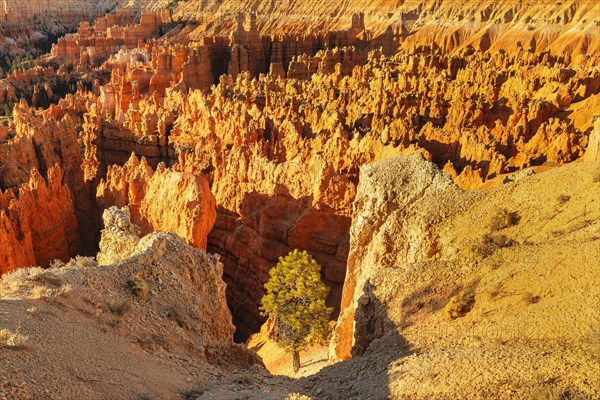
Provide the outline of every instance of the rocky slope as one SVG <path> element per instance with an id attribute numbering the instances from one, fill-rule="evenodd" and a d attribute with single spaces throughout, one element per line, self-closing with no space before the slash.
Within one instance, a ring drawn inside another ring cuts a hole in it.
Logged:
<path id="1" fill-rule="evenodd" d="M 577 163 L 483 191 L 465 192 L 456 187 L 449 178 L 418 156 L 382 161 L 362 168 L 351 232 L 349 263 L 340 317 L 332 347 L 337 357 L 346 358 L 370 351 L 381 352 L 396 338 L 396 351 L 407 353 L 388 365 L 388 393 L 391 397 L 438 398 L 454 397 L 471 398 L 541 398 L 546 394 L 592 398 L 599 395 L 594 375 L 598 371 L 596 334 L 599 320 L 594 306 L 600 299 L 600 292 L 593 286 L 594 276 L 598 274 L 599 245 L 598 240 L 599 209 L 595 203 L 598 191 L 597 163 Z M 458 371 L 462 377 L 452 376 Z"/>
<path id="2" fill-rule="evenodd" d="M 121 256 L 118 263 L 98 266 L 93 259 L 79 257 L 64 265 L 45 270 L 38 268 L 23 269 L 3 276 L 0 286 L 0 323 L 3 329 L 27 337 L 14 346 L 2 336 L 0 351 L 3 362 L 0 383 L 0 397 L 14 399 L 72 399 L 84 397 L 92 399 L 123 398 L 176 398 L 177 393 L 194 390 L 201 382 L 212 380 L 235 368 L 244 369 L 254 365 L 253 374 L 262 375 L 260 361 L 243 347 L 232 343 L 234 327 L 225 300 L 225 285 L 222 279 L 222 264 L 216 258 L 186 244 L 184 240 L 173 233 L 151 233 L 137 240 L 127 255 L 113 245 L 103 248 L 104 256 Z M 105 213 L 105 221 L 113 223 L 105 227 L 105 235 L 118 235 L 129 222 L 125 214 L 114 207 Z"/>
<path id="3" fill-rule="evenodd" d="M 597 53 L 599 49 L 598 32 L 599 21 L 594 2 L 585 0 L 566 1 L 552 7 L 534 0 L 490 2 L 482 0 L 459 3 L 450 1 L 430 2 L 423 1 L 377 0 L 367 2 L 356 0 L 342 2 L 334 0 L 323 1 L 315 0 L 276 2 L 264 0 L 253 0 L 245 2 L 208 0 L 202 1 L 182 2 L 176 11 L 175 17 L 195 16 L 200 26 L 192 33 L 198 36 L 226 32 L 236 27 L 235 13 L 252 11 L 258 14 L 257 24 L 261 33 L 267 35 L 304 35 L 308 32 L 340 31 L 348 28 L 353 14 L 364 13 L 364 20 L 358 18 L 352 21 L 352 29 L 357 33 L 366 28 L 370 33 L 365 37 L 391 49 L 407 49 L 434 44 L 446 52 L 472 47 L 483 50 L 500 50 L 514 51 L 519 47 L 537 52 L 563 50 L 572 55 Z"/>

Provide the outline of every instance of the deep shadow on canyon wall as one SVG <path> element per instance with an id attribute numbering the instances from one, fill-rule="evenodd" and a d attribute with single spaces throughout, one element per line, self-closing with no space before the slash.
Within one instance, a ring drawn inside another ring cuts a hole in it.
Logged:
<path id="1" fill-rule="evenodd" d="M 351 221 L 349 217 L 337 215 L 331 210 L 322 210 L 312 207 L 312 197 L 293 198 L 283 185 L 276 188 L 274 195 L 270 196 L 254 192 L 247 193 L 242 202 L 240 216 L 218 206 L 216 223 L 208 238 L 208 252 L 220 254 L 224 269 L 224 279 L 227 284 L 227 300 L 237 329 L 235 336 L 236 342 L 245 341 L 249 335 L 259 330 L 264 318 L 259 315 L 260 300 L 264 294 L 263 284 L 269 279 L 268 271 L 277 264 L 278 258 L 297 248 L 308 251 L 322 267 L 322 278 L 331 290 L 327 301 L 328 305 L 334 307 L 333 319 L 338 315 L 349 247 L 349 230 Z"/>
<path id="2" fill-rule="evenodd" d="M 390 387 L 392 366 L 416 352 L 402 335 L 394 328 L 394 324 L 389 316 L 386 304 L 376 296 L 371 282 L 367 281 L 363 287 L 363 294 L 357 308 L 355 316 L 356 331 L 354 333 L 354 344 L 352 351 L 354 358 L 324 367 L 317 373 L 299 380 L 303 388 L 302 394 L 325 400 L 350 399 L 388 399 L 395 398 Z M 358 380 L 356 371 L 377 371 L 377 373 L 361 373 Z M 320 384 L 327 381 L 326 385 Z"/>

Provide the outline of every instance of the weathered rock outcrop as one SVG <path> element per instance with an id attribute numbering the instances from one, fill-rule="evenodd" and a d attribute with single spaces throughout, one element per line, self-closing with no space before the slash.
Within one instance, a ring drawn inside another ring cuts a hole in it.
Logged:
<path id="1" fill-rule="evenodd" d="M 109 280 L 114 289 L 118 286 L 117 281 L 125 282 L 127 276 L 136 276 L 144 281 L 147 287 L 142 297 L 147 297 L 150 307 L 157 305 L 168 305 L 177 297 L 177 304 L 191 306 L 190 313 L 193 317 L 189 320 L 184 316 L 187 326 L 184 336 L 196 334 L 202 336 L 196 339 L 205 344 L 232 343 L 234 327 L 231 321 L 231 314 L 225 301 L 225 284 L 222 279 L 223 269 L 218 256 L 213 256 L 200 249 L 188 245 L 185 240 L 173 233 L 165 232 L 156 232 L 140 237 L 139 228 L 131 222 L 128 208 L 111 207 L 104 212 L 103 219 L 105 227 L 102 233 L 101 251 L 98 255 L 98 261 L 101 266 L 102 275 L 111 274 L 113 270 L 118 269 L 118 274 Z"/>
<path id="2" fill-rule="evenodd" d="M 106 265 L 115 264 L 129 257 L 136 249 L 136 247 L 140 240 L 141 231 L 140 227 L 131 222 L 130 210 L 127 206 L 120 208 L 114 206 L 105 209 L 102 216 L 104 228 L 101 233 L 101 237 L 99 245 L 100 251 L 95 257 L 99 265 Z"/>
<path id="3" fill-rule="evenodd" d="M 392 271 L 396 268 L 405 268 L 435 259 L 440 251 L 435 227 L 442 217 L 463 204 L 468 197 L 452 181 L 451 177 L 438 170 L 436 166 L 426 160 L 419 153 L 409 156 L 392 158 L 363 166 L 354 204 L 353 221 L 350 230 L 350 251 L 341 304 L 341 313 L 337 323 L 334 344 L 335 355 L 341 359 L 350 358 L 352 354 L 362 354 L 370 342 L 393 327 L 383 325 L 388 311 L 385 307 L 368 304 L 381 270 Z M 361 306 L 372 308 L 370 316 L 356 315 L 362 312 Z"/>
<path id="4" fill-rule="evenodd" d="M 185 239 L 193 246 L 206 249 L 208 234 L 212 228 L 216 218 L 216 210 L 215 199 L 210 190 L 207 179 L 201 175 L 197 175 L 187 172 L 179 172 L 166 169 L 162 163 L 154 172 L 143 157 L 140 162 L 133 153 L 128 161 L 122 168 L 116 165 L 109 168 L 106 180 L 102 180 L 97 187 L 97 197 L 98 205 L 102 208 L 128 206 L 131 211 L 131 218 L 133 223 L 140 226 L 142 235 L 155 231 L 170 231 L 176 233 Z"/>
<path id="5" fill-rule="evenodd" d="M 76 220 L 73 226 L 71 219 L 62 229 L 70 232 L 74 226 L 78 229 L 76 237 L 67 239 L 68 245 L 57 258 L 64 259 L 66 255 L 70 255 L 86 253 L 97 246 L 96 232 L 99 227 L 95 210 L 95 198 L 90 196 L 90 187 L 83 177 L 81 150 L 78 140 L 76 110 L 72 103 L 62 104 L 44 114 L 34 114 L 22 100 L 15 108 L 7 132 L 7 141 L 0 143 L 0 189 L 12 192 L 11 196 L 20 201 L 22 196 L 17 193 L 32 180 L 38 183 L 47 179 L 51 188 L 48 193 L 42 189 L 36 200 L 25 206 L 34 208 L 27 213 L 36 213 L 37 206 L 43 208 L 44 202 L 57 209 L 51 213 L 61 216 L 65 216 L 74 210 Z M 48 215 L 34 223 L 36 229 L 44 230 L 43 223 L 52 222 L 52 215 Z M 42 256 L 37 262 L 45 266 L 50 260 Z M 44 243 L 52 249 L 63 245 L 47 243 L 45 238 Z M 33 186 L 43 188 L 43 183 Z M 51 241 L 57 238 L 47 237 Z M 51 198 L 44 198 L 46 194 Z"/>

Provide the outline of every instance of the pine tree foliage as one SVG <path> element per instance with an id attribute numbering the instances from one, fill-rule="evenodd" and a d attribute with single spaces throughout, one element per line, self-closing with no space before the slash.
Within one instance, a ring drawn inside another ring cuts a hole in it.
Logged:
<path id="1" fill-rule="evenodd" d="M 304 349 L 310 344 L 322 340 L 327 336 L 329 328 L 329 318 L 333 309 L 326 306 L 325 301 L 330 289 L 322 282 L 320 274 L 321 266 L 305 251 L 296 250 L 284 257 L 280 257 L 277 266 L 269 271 L 270 280 L 265 284 L 266 294 L 262 299 L 262 315 L 267 316 L 273 316 L 277 323 L 277 341 L 289 351 L 296 353 Z"/>

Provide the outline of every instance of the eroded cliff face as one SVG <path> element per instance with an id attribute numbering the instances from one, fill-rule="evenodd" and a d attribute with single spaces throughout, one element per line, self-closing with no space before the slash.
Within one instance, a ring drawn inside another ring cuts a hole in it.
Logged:
<path id="1" fill-rule="evenodd" d="M 48 266 L 55 258 L 65 261 L 78 254 L 84 254 L 95 247 L 96 221 L 94 217 L 95 201 L 90 197 L 89 185 L 85 183 L 80 165 L 82 161 L 75 123 L 67 111 L 62 112 L 63 117 L 56 120 L 36 115 L 22 102 L 15 110 L 4 140 L 0 145 L 0 211 L 3 216 L 3 240 L 6 245 L 3 249 L 1 267 L 4 272 L 19 267 L 35 265 Z"/>
<path id="2" fill-rule="evenodd" d="M 192 34 L 196 37 L 229 32 L 237 27 L 236 13 L 255 11 L 258 15 L 257 26 L 261 35 L 291 35 L 302 36 L 309 32 L 345 31 L 350 25 L 351 32 L 372 41 L 376 48 L 383 47 L 385 51 L 407 50 L 429 46 L 433 43 L 445 52 L 470 48 L 496 51 L 502 49 L 512 52 L 519 48 L 536 52 L 565 50 L 572 55 L 598 53 L 600 43 L 597 39 L 598 19 L 593 0 L 567 1 L 549 8 L 547 3 L 540 3 L 533 0 L 518 2 L 490 2 L 483 0 L 462 3 L 391 0 L 374 0 L 367 3 L 357 0 L 351 0 L 342 4 L 336 1 L 324 2 L 317 0 L 310 0 L 299 2 L 273 2 L 266 0 L 252 0 L 248 2 L 208 0 L 199 4 L 180 4 L 174 17 L 194 16 L 202 23 Z"/>
<path id="3" fill-rule="evenodd" d="M 385 270 L 391 271 L 436 260 L 440 255 L 439 237 L 434 227 L 444 218 L 468 206 L 475 193 L 465 192 L 456 186 L 450 177 L 420 155 L 392 158 L 363 166 L 360 175 L 360 180 L 354 204 L 353 221 L 350 231 L 350 250 L 341 306 L 342 311 L 338 320 L 332 346 L 336 358 L 345 359 L 362 354 L 371 342 L 393 328 L 387 321 L 388 310 L 380 305 L 369 304 L 379 275 Z M 370 313 L 366 316 L 363 309 L 368 306 Z"/>
<path id="4" fill-rule="evenodd" d="M 267 273 L 280 256 L 295 248 L 308 250 L 323 267 L 323 278 L 332 289 L 328 304 L 339 307 L 350 245 L 350 227 L 361 165 L 416 151 L 450 175 L 465 190 L 500 183 L 507 174 L 529 167 L 547 168 L 579 159 L 594 148 L 592 107 L 599 102 L 598 30 L 589 1 L 571 1 L 551 9 L 531 3 L 415 3 L 375 2 L 366 10 L 362 2 L 351 1 L 331 16 L 309 0 L 298 5 L 297 14 L 318 10 L 308 25 L 321 24 L 319 29 L 301 31 L 288 2 L 278 2 L 266 13 L 267 2 L 257 1 L 248 3 L 228 1 L 181 4 L 171 13 L 159 10 L 141 15 L 120 12 L 97 18 L 93 24 L 82 23 L 77 32 L 60 40 L 48 61 L 63 64 L 62 73 L 75 72 L 100 79 L 34 117 L 14 117 L 14 125 L 0 131 L 15 155 L 21 130 L 38 137 L 36 124 L 55 131 L 53 141 L 68 140 L 69 158 L 59 156 L 66 151 L 54 146 L 49 159 L 30 156 L 9 160 L 20 172 L 3 176 L 3 186 L 14 188 L 28 179 L 31 167 L 44 172 L 46 165 L 61 164 L 80 226 L 90 228 L 84 243 L 97 243 L 101 208 L 129 205 L 132 219 L 144 230 L 173 230 L 192 243 L 222 255 L 229 300 L 240 340 L 259 328 L 258 307 Z M 216 205 L 216 217 L 207 211 Z"/>

